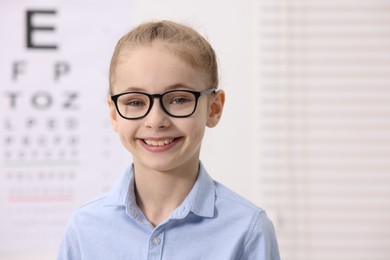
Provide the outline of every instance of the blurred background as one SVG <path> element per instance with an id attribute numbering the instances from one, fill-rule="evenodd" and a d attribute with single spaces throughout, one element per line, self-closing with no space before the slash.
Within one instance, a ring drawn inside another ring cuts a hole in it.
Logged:
<path id="1" fill-rule="evenodd" d="M 108 86 L 108 66 L 115 44 L 120 37 L 138 23 L 161 19 L 170 19 L 190 25 L 207 38 L 216 50 L 220 68 L 221 88 L 225 90 L 227 97 L 223 118 L 217 128 L 207 130 L 201 157 L 211 176 L 265 209 L 274 222 L 283 260 L 373 260 L 390 260 L 390 2 L 386 0 L 247 0 L 186 0 L 80 0 L 55 1 L 51 0 L 2 0 L 0 4 L 0 243 L 0 260 L 54 259 L 67 219 L 76 208 L 101 193 L 107 191 L 131 161 L 131 156 L 121 146 L 116 135 L 110 128 L 105 100 Z"/>

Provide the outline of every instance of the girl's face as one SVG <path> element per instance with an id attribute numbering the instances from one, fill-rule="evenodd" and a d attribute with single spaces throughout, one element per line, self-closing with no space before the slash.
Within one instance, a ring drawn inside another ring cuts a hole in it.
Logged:
<path id="1" fill-rule="evenodd" d="M 135 120 L 128 120 L 123 118 L 118 114 L 112 101 L 108 99 L 111 120 L 113 129 L 117 132 L 123 145 L 132 153 L 135 167 L 139 169 L 150 170 L 162 172 L 184 170 L 198 165 L 201 143 L 206 126 L 213 127 L 218 123 L 222 110 L 224 98 L 224 92 L 220 91 L 215 94 L 200 97 L 196 111 L 192 116 L 184 118 L 172 118 L 163 111 L 156 98 L 150 112 L 146 117 Z M 113 95 L 133 91 L 138 91 L 150 94 L 161 94 L 171 90 L 190 90 L 201 91 L 209 88 L 206 83 L 204 73 L 190 66 L 161 43 L 155 42 L 148 46 L 133 47 L 128 50 L 123 50 L 118 58 L 114 83 L 112 87 Z"/>

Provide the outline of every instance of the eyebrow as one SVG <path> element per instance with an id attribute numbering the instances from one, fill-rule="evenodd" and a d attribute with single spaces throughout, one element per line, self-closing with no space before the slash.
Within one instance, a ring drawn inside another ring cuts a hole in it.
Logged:
<path id="1" fill-rule="evenodd" d="M 163 91 L 164 92 L 172 90 L 186 89 L 189 90 L 196 90 L 196 89 L 187 85 L 183 83 L 175 83 L 175 84 L 165 87 Z M 139 87 L 138 87 L 132 86 L 134 87 L 129 87 L 124 90 L 124 92 L 146 92 L 145 88 Z"/>

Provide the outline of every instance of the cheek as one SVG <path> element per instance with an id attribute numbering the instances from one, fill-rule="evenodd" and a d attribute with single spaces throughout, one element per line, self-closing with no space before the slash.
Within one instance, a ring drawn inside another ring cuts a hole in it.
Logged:
<path id="1" fill-rule="evenodd" d="M 204 134 L 205 128 L 204 126 L 196 125 L 194 127 L 195 132 L 194 130 L 195 135 L 194 133 L 194 138 L 198 139 L 196 140 L 201 140 L 203 138 Z"/>
<path id="2" fill-rule="evenodd" d="M 208 112 L 207 107 L 208 109 L 206 102 L 202 103 L 200 103 L 196 111 L 194 120 L 193 121 L 191 126 L 192 132 L 193 130 L 197 138 L 203 138 L 207 122 L 208 116 Z"/>
<path id="3" fill-rule="evenodd" d="M 128 142 L 134 139 L 135 133 L 135 128 L 134 124 L 130 121 L 129 120 L 123 121 L 124 120 L 119 120 L 117 126 L 117 132 L 119 136 L 120 139 L 123 143 Z"/>
<path id="4" fill-rule="evenodd" d="M 197 141 L 201 141 L 204 135 L 205 129 L 205 120 L 202 116 L 202 118 L 197 117 L 190 123 L 192 124 L 188 124 L 187 127 L 186 131 L 189 133 L 191 133 L 192 138 Z"/>

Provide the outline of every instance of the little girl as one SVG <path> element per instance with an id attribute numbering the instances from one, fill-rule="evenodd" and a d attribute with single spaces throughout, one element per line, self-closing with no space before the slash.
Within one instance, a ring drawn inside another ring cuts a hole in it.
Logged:
<path id="1" fill-rule="evenodd" d="M 81 259 L 100 260 L 140 259 L 179 260 L 205 259 L 210 260 L 237 260 L 241 259 L 272 260 L 280 259 L 273 226 L 264 211 L 212 179 L 199 159 L 202 139 L 206 127 L 215 127 L 221 118 L 225 97 L 224 91 L 218 89 L 218 73 L 215 53 L 209 43 L 192 28 L 170 21 L 141 24 L 121 38 L 115 49 L 110 66 L 110 95 L 107 99 L 110 110 L 111 124 L 125 147 L 133 155 L 133 162 L 109 192 L 79 208 L 69 221 L 57 258 L 73 260 Z"/>

